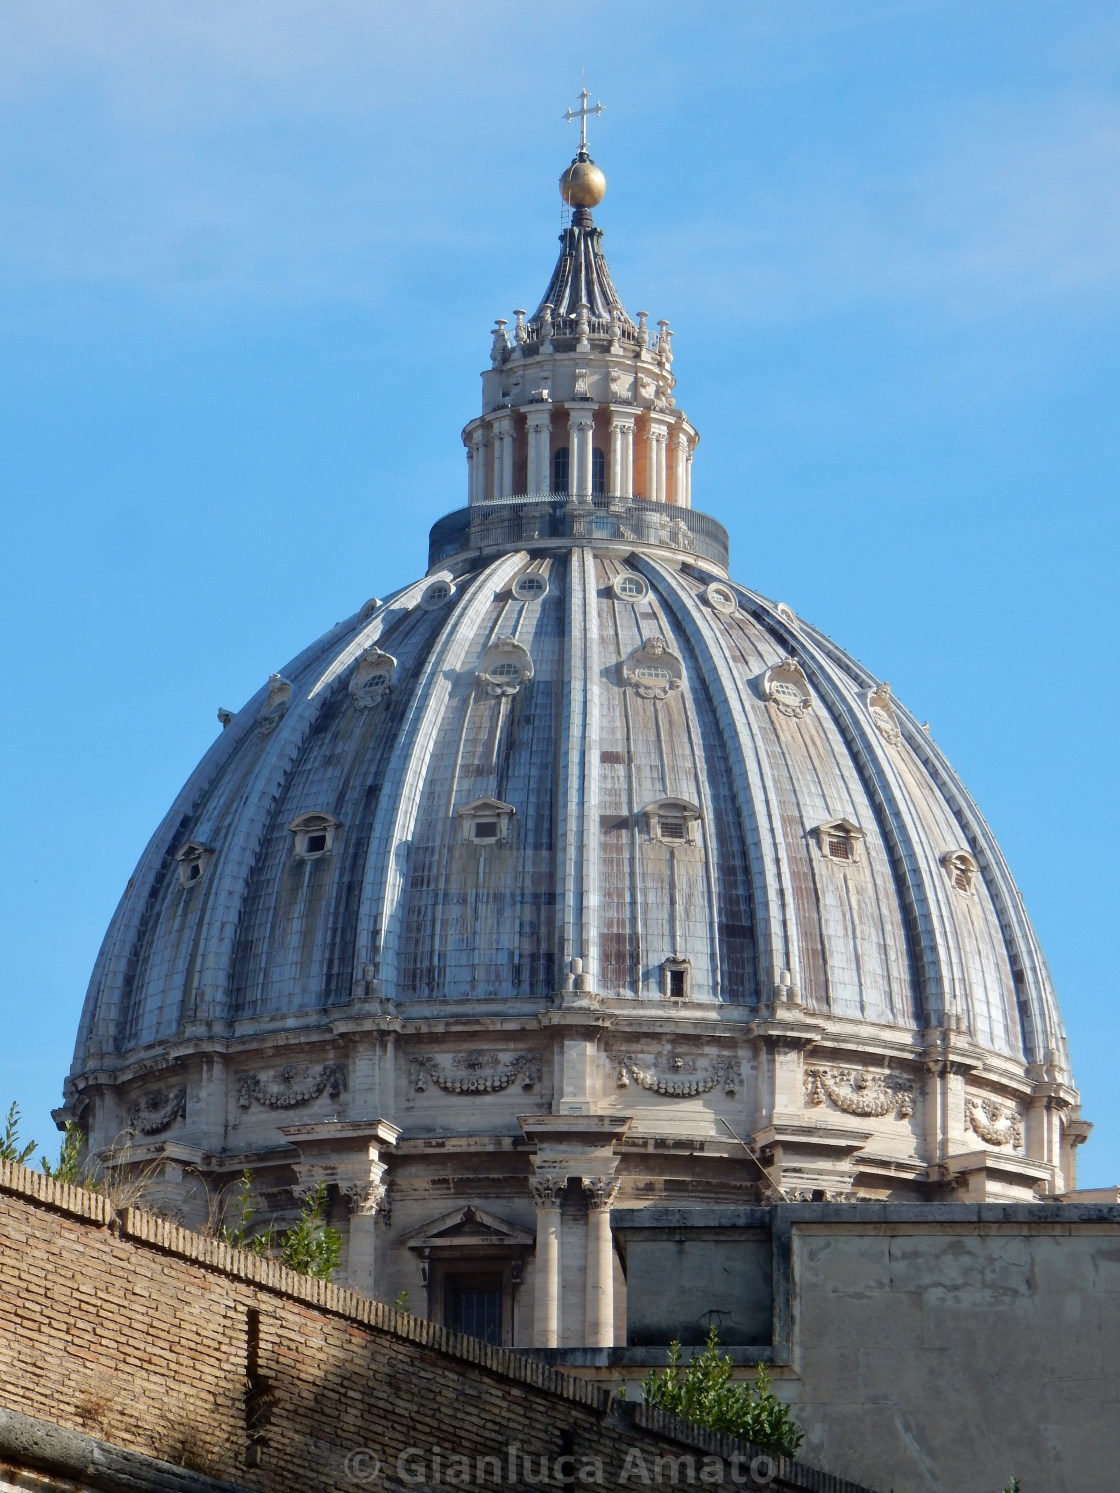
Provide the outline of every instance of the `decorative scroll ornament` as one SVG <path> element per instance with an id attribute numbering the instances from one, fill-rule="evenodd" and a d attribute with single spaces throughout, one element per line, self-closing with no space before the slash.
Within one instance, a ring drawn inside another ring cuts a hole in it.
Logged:
<path id="1" fill-rule="evenodd" d="M 277 726 L 287 710 L 291 699 L 292 685 L 279 674 L 271 674 L 269 681 L 269 693 L 257 716 L 258 727 L 261 732 L 267 734 Z"/>
<path id="2" fill-rule="evenodd" d="M 655 1061 L 648 1067 L 643 1067 L 633 1056 L 625 1055 L 619 1059 L 617 1082 L 619 1088 L 628 1088 L 632 1080 L 647 1091 L 674 1098 L 699 1097 L 721 1086 L 726 1094 L 735 1095 L 742 1080 L 742 1071 L 739 1061 L 733 1058 L 713 1059 L 702 1066 L 693 1058 L 672 1057 Z"/>
<path id="3" fill-rule="evenodd" d="M 500 1092 L 519 1082 L 522 1089 L 531 1089 L 540 1081 L 542 1072 L 541 1056 L 535 1053 L 520 1053 L 503 1064 L 498 1055 L 488 1049 L 474 1049 L 453 1057 L 448 1065 L 433 1056 L 419 1055 L 411 1058 L 414 1088 L 418 1092 L 425 1092 L 431 1082 L 448 1094 L 480 1094 Z"/>
<path id="4" fill-rule="evenodd" d="M 629 374 L 621 370 L 611 370 L 609 377 L 610 387 L 612 400 L 617 403 L 626 402 L 633 402 L 635 378 L 633 374 Z"/>
<path id="5" fill-rule="evenodd" d="M 374 645 L 360 655 L 350 679 L 349 694 L 352 704 L 359 709 L 371 709 L 383 703 L 389 696 L 397 660 Z"/>
<path id="6" fill-rule="evenodd" d="M 487 694 L 494 697 L 514 696 L 521 686 L 533 679 L 534 667 L 529 651 L 511 636 L 496 637 L 486 649 L 477 672 L 477 678 Z"/>
<path id="7" fill-rule="evenodd" d="M 787 656 L 780 664 L 765 671 L 760 680 L 762 696 L 782 714 L 792 718 L 801 718 L 812 707 L 812 698 L 807 678 L 799 663 L 791 656 Z"/>
<path id="8" fill-rule="evenodd" d="M 186 1087 L 181 1087 L 173 1091 L 160 1089 L 147 1094 L 137 1103 L 133 1105 L 129 1113 L 129 1130 L 145 1135 L 157 1134 L 166 1130 L 177 1120 L 186 1119 Z"/>
<path id="9" fill-rule="evenodd" d="M 843 1112 L 852 1115 L 881 1118 L 893 1114 L 896 1119 L 908 1118 L 913 1112 L 912 1085 L 908 1080 L 894 1075 L 869 1074 L 861 1070 L 814 1067 L 805 1071 L 806 1102 L 813 1106 L 823 1104 L 826 1099 Z"/>
<path id="10" fill-rule="evenodd" d="M 363 1181 L 349 1184 L 342 1189 L 351 1214 L 367 1216 L 383 1215 L 387 1220 L 390 1211 L 387 1186 L 379 1181 Z"/>
<path id="11" fill-rule="evenodd" d="M 582 1177 L 581 1181 L 587 1200 L 587 1206 L 590 1211 L 606 1210 L 610 1208 L 620 1188 L 620 1182 L 612 1177 Z"/>
<path id="12" fill-rule="evenodd" d="M 1010 1145 L 1019 1146 L 1022 1142 L 1023 1131 L 1021 1117 L 1015 1109 L 988 1098 L 967 1098 L 966 1103 L 967 1120 L 971 1129 L 989 1145 L 998 1146 Z"/>
<path id="13" fill-rule="evenodd" d="M 902 743 L 902 734 L 893 708 L 890 683 L 884 682 L 867 693 L 866 701 L 872 720 L 882 737 L 891 745 L 897 746 Z"/>
<path id="14" fill-rule="evenodd" d="M 331 1099 L 337 1099 L 346 1087 L 344 1066 L 336 1063 L 324 1065 L 314 1074 L 307 1068 L 287 1065 L 271 1078 L 254 1073 L 241 1075 L 238 1081 L 239 1108 L 249 1109 L 253 1100 L 272 1109 L 290 1109 L 310 1103 L 327 1093 Z"/>
<path id="15" fill-rule="evenodd" d="M 683 667 L 680 659 L 669 650 L 663 639 L 655 636 L 647 639 L 627 657 L 623 664 L 623 678 L 641 697 L 649 699 L 662 699 L 683 686 Z"/>
<path id="16" fill-rule="evenodd" d="M 567 1176 L 556 1173 L 538 1173 L 529 1178 L 529 1185 L 535 1206 L 539 1208 L 550 1209 L 559 1208 L 567 1186 Z"/>

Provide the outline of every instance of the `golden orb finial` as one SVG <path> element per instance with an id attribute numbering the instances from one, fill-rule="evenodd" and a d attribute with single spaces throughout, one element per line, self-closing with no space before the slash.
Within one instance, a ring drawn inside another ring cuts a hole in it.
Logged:
<path id="1" fill-rule="evenodd" d="M 564 202 L 570 206 L 591 208 L 599 204 L 605 195 L 606 179 L 603 173 L 587 155 L 575 159 L 560 178 L 560 190 Z"/>

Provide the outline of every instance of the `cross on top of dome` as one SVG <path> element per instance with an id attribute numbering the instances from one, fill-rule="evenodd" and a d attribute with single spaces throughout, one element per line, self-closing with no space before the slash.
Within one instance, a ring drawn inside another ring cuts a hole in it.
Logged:
<path id="1" fill-rule="evenodd" d="M 597 117 L 601 115 L 604 109 L 603 104 L 598 100 L 594 106 L 589 107 L 588 102 L 592 96 L 581 83 L 581 90 L 580 94 L 581 106 L 577 111 L 569 107 L 563 116 L 564 121 L 570 123 L 576 118 L 580 118 L 580 144 L 579 149 L 581 154 L 587 152 L 586 123 L 588 117 L 593 115 Z"/>

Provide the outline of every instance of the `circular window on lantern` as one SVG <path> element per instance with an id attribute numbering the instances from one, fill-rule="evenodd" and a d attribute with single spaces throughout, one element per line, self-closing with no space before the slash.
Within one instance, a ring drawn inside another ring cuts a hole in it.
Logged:
<path id="1" fill-rule="evenodd" d="M 449 603 L 455 594 L 455 587 L 450 580 L 442 578 L 431 583 L 422 594 L 420 600 L 420 606 L 426 610 L 435 610 Z"/>
<path id="2" fill-rule="evenodd" d="M 548 591 L 548 581 L 546 576 L 539 572 L 527 572 L 518 577 L 512 588 L 512 592 L 515 597 L 522 600 L 532 600 L 542 598 Z"/>
<path id="3" fill-rule="evenodd" d="M 710 606 L 715 610 L 724 614 L 733 614 L 737 609 L 737 601 L 729 587 L 717 582 L 709 584 L 706 590 L 706 598 Z"/>
<path id="4" fill-rule="evenodd" d="M 616 577 L 613 583 L 613 590 L 616 596 L 621 600 L 633 603 L 645 599 L 649 594 L 649 586 L 643 577 L 627 572 Z"/>

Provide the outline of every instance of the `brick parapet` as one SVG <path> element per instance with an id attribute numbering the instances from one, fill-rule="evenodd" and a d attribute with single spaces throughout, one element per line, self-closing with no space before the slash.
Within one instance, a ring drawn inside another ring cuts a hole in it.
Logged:
<path id="1" fill-rule="evenodd" d="M 460 1446 L 469 1458 L 504 1454 L 513 1441 L 538 1455 L 561 1437 L 617 1469 L 635 1447 L 646 1457 L 679 1456 L 682 1449 L 750 1464 L 758 1449 L 651 1408 L 621 1402 L 607 1389 L 504 1348 L 489 1346 L 374 1300 L 304 1275 L 131 1206 L 115 1211 L 107 1197 L 0 1162 L 0 1398 L 10 1409 L 41 1416 L 48 1405 L 52 1420 L 77 1432 L 97 1431 L 124 1448 L 174 1461 L 176 1450 L 214 1475 L 263 1491 L 346 1487 L 340 1473 L 346 1453 L 375 1442 L 387 1465 L 408 1446 Z M 787 1459 L 777 1459 L 771 1488 L 858 1493 L 854 1485 Z M 246 1360 L 250 1312 L 260 1320 L 256 1367 Z M 255 1428 L 247 1407 L 257 1391 L 271 1411 Z M 251 1461 L 255 1442 L 262 1462 Z"/>

